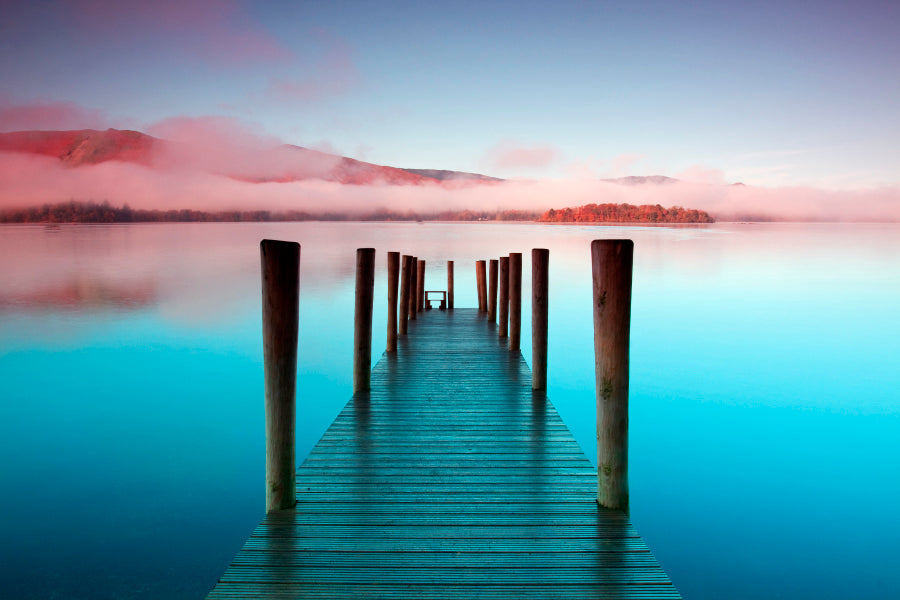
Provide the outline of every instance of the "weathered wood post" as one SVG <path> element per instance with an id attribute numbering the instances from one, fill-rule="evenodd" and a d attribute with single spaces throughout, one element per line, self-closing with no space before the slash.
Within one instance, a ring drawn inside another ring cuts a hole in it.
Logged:
<path id="1" fill-rule="evenodd" d="M 450 260 L 447 264 L 447 284 L 448 288 L 447 293 L 447 309 L 454 309 L 454 261 Z"/>
<path id="2" fill-rule="evenodd" d="M 299 312 L 299 273 L 300 245 L 295 242 L 261 240 L 260 245 L 262 284 L 262 300 L 266 442 L 266 512 L 293 508 L 296 503 L 295 478 L 295 401 Z"/>
<path id="3" fill-rule="evenodd" d="M 354 348 L 353 393 L 370 390 L 372 327 L 374 292 L 375 248 L 359 248 L 357 252 L 354 333 Z"/>
<path id="4" fill-rule="evenodd" d="M 417 319 L 417 306 L 418 274 L 417 265 L 418 261 L 417 257 L 413 256 L 412 259 L 411 269 L 410 286 L 409 311 L 409 319 L 413 320 Z"/>
<path id="5" fill-rule="evenodd" d="M 499 299 L 498 322 L 499 320 L 498 336 L 501 338 L 507 337 L 508 333 L 509 299 L 509 256 L 504 256 L 499 258 Z"/>
<path id="6" fill-rule="evenodd" d="M 510 253 L 509 258 L 509 351 L 520 351 L 521 317 L 521 298 L 522 276 L 522 253 Z"/>
<path id="7" fill-rule="evenodd" d="M 549 281 L 548 275 L 549 263 L 549 249 L 532 249 L 532 371 L 533 377 L 532 390 L 546 390 L 547 380 L 548 319 L 548 303 Z"/>
<path id="8" fill-rule="evenodd" d="M 399 252 L 388 252 L 387 258 L 388 274 L 388 304 L 387 331 L 386 352 L 396 352 L 398 331 L 398 292 L 400 268 L 400 257 Z"/>
<path id="9" fill-rule="evenodd" d="M 425 271 L 426 261 L 423 259 L 418 261 L 417 286 L 417 311 L 422 312 L 424 309 L 425 285 Z"/>
<path id="10" fill-rule="evenodd" d="M 591 243 L 593 282 L 593 302 L 598 458 L 598 502 L 607 508 L 628 510 L 629 501 L 627 472 L 629 348 L 633 255 L 634 246 L 632 240 L 596 240 Z"/>
<path id="11" fill-rule="evenodd" d="M 409 306 L 411 266 L 412 257 L 409 255 L 403 255 L 401 259 L 402 269 L 400 285 L 399 316 L 399 334 L 406 335 L 408 330 Z"/>
<path id="12" fill-rule="evenodd" d="M 489 321 L 494 322 L 496 321 L 497 309 L 497 296 L 498 274 L 498 259 L 491 259 L 489 262 L 489 273 L 488 282 L 489 286 L 488 291 L 487 308 Z"/>
<path id="13" fill-rule="evenodd" d="M 486 260 L 476 260 L 476 281 L 478 305 L 479 312 L 484 312 L 487 310 L 486 301 Z"/>

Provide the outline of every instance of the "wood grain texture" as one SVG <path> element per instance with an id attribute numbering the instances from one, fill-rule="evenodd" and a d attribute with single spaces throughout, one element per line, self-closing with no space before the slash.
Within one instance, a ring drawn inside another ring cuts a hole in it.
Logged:
<path id="1" fill-rule="evenodd" d="M 476 260 L 476 283 L 478 306 L 479 312 L 487 312 L 487 307 L 486 273 L 486 260 Z"/>
<path id="2" fill-rule="evenodd" d="M 491 259 L 489 262 L 488 289 L 487 307 L 488 315 L 488 320 L 495 323 L 497 319 L 498 269 L 498 259 Z"/>
<path id="3" fill-rule="evenodd" d="M 418 303 L 417 305 L 418 283 L 418 266 L 417 268 L 418 260 L 414 255 L 412 258 L 412 268 L 410 280 L 410 293 L 409 314 L 408 316 L 410 320 L 417 320 L 417 312 Z"/>
<path id="4" fill-rule="evenodd" d="M 371 368 L 372 327 L 374 296 L 375 248 L 359 248 L 357 254 L 355 300 L 354 339 L 353 386 L 354 393 L 367 390 L 370 386 Z"/>
<path id="5" fill-rule="evenodd" d="M 532 249 L 532 371 L 533 375 L 531 387 L 535 390 L 546 390 L 547 382 L 548 321 L 549 265 L 549 249 Z"/>
<path id="6" fill-rule="evenodd" d="M 506 338 L 508 334 L 509 308 L 509 256 L 504 256 L 499 258 L 499 271 L 498 278 L 499 282 L 498 299 L 498 336 L 501 338 Z"/>
<path id="7" fill-rule="evenodd" d="M 400 273 L 400 256 L 399 252 L 388 252 L 387 256 L 388 278 L 388 288 L 387 292 L 388 304 L 387 325 L 386 352 L 395 352 L 398 334 L 398 293 Z"/>
<path id="8" fill-rule="evenodd" d="M 522 300 L 521 296 L 522 286 L 522 253 L 510 253 L 509 260 L 509 350 L 515 352 L 520 351 L 521 325 L 521 306 Z"/>
<path id="9" fill-rule="evenodd" d="M 416 295 L 417 301 L 417 312 L 421 312 L 424 311 L 425 281 L 425 277 L 426 261 L 423 259 L 419 259 L 417 266 L 417 291 Z"/>
<path id="10" fill-rule="evenodd" d="M 451 260 L 447 262 L 447 309 L 454 309 L 454 261 Z"/>
<path id="11" fill-rule="evenodd" d="M 424 312 L 398 342 L 398 352 L 384 355 L 373 370 L 371 391 L 354 395 L 297 471 L 297 510 L 272 513 L 259 525 L 208 598 L 600 598 L 668 599 L 680 596 L 623 512 L 601 508 L 596 501 L 596 472 L 545 395 L 531 391 L 531 374 L 520 352 L 510 352 L 493 327 L 475 308 Z"/>
<path id="12" fill-rule="evenodd" d="M 633 255 L 633 241 L 621 240 L 596 240 L 592 242 L 593 306 L 598 456 L 598 503 L 609 508 L 628 510 L 629 503 L 628 480 L 628 405 L 630 320 Z"/>
<path id="13" fill-rule="evenodd" d="M 402 271 L 401 269 L 400 293 L 398 314 L 399 323 L 398 329 L 399 335 L 406 335 L 409 317 L 408 310 L 410 294 L 410 289 L 412 265 L 413 257 L 409 255 L 403 255 L 401 258 Z"/>
<path id="14" fill-rule="evenodd" d="M 299 314 L 299 275 L 300 245 L 294 242 L 262 240 L 260 244 L 262 292 L 265 418 L 266 426 L 266 511 L 289 509 L 295 505 L 295 400 Z"/>

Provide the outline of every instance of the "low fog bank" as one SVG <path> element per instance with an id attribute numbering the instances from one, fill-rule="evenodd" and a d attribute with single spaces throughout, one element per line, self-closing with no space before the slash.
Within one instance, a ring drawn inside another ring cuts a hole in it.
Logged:
<path id="1" fill-rule="evenodd" d="M 71 200 L 105 202 L 145 209 L 249 210 L 367 213 L 382 209 L 423 213 L 453 210 L 545 210 L 599 203 L 655 204 L 705 210 L 718 220 L 875 221 L 900 221 L 900 189 L 894 187 L 853 191 L 828 191 L 811 188 L 772 188 L 680 182 L 661 184 L 628 185 L 594 179 L 518 180 L 453 188 L 436 185 L 349 185 L 312 179 L 298 181 L 255 183 L 211 172 L 210 163 L 185 161 L 152 166 L 112 161 L 72 168 L 51 157 L 5 152 L 0 153 L 0 208 L 19 208 Z M 258 166 L 248 165 L 248 177 Z"/>

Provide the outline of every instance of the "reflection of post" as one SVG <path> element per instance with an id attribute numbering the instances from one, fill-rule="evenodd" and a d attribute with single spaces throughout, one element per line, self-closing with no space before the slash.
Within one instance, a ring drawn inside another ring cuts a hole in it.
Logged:
<path id="1" fill-rule="evenodd" d="M 489 321 L 496 322 L 497 304 L 498 265 L 498 259 L 491 259 L 489 263 L 489 279 L 488 300 L 487 304 L 488 316 Z"/>
<path id="2" fill-rule="evenodd" d="M 633 257 L 633 242 L 629 240 L 594 240 L 592 244 L 593 300 L 598 452 L 598 502 L 605 507 L 627 511 L 629 502 L 627 470 L 629 347 Z"/>
<path id="3" fill-rule="evenodd" d="M 417 265 L 418 259 L 414 255 L 412 258 L 411 270 L 410 285 L 409 312 L 409 318 L 413 320 L 417 319 L 417 308 L 418 272 Z"/>
<path id="4" fill-rule="evenodd" d="M 533 365 L 532 372 L 533 376 L 532 389 L 537 390 L 546 390 L 547 367 L 548 329 L 548 301 L 549 281 L 548 277 L 549 259 L 549 251 L 545 249 L 532 249 L 532 361 Z"/>
<path id="5" fill-rule="evenodd" d="M 478 308 L 479 312 L 484 312 L 487 310 L 486 293 L 486 260 L 476 260 L 476 280 L 478 304 Z"/>
<path id="6" fill-rule="evenodd" d="M 509 351 L 520 351 L 521 317 L 522 253 L 510 253 L 509 258 Z"/>
<path id="7" fill-rule="evenodd" d="M 447 309 L 454 309 L 454 261 L 450 260 L 447 264 L 447 283 L 448 287 L 447 294 Z"/>
<path id="8" fill-rule="evenodd" d="M 398 330 L 397 313 L 399 274 L 400 269 L 398 252 L 388 252 L 387 258 L 388 268 L 388 308 L 386 352 L 392 352 L 396 351 Z"/>
<path id="9" fill-rule="evenodd" d="M 409 294 L 411 263 L 412 257 L 408 255 L 403 255 L 401 260 L 402 270 L 400 281 L 399 320 L 399 334 L 403 335 L 407 335 Z"/>
<path id="10" fill-rule="evenodd" d="M 356 287 L 355 317 L 354 324 L 354 356 L 353 393 L 370 390 L 372 326 L 374 291 L 375 249 L 371 248 L 362 248 L 357 250 Z"/>
<path id="11" fill-rule="evenodd" d="M 425 270 L 425 260 L 418 260 L 417 287 L 417 311 L 421 312 L 424 310 Z"/>
<path id="12" fill-rule="evenodd" d="M 296 502 L 295 489 L 295 400 L 299 311 L 299 273 L 300 245 L 294 242 L 262 240 L 260 246 L 262 281 L 262 300 L 266 439 L 266 512 L 293 508 Z"/>
<path id="13" fill-rule="evenodd" d="M 502 338 L 507 337 L 508 333 L 509 297 L 509 256 L 504 256 L 499 258 L 499 296 L 498 319 L 499 323 L 498 332 L 498 336 Z"/>

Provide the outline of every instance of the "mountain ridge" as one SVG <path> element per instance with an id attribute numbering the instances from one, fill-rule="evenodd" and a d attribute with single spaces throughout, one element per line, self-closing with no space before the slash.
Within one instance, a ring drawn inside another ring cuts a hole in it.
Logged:
<path id="1" fill-rule="evenodd" d="M 296 181 L 314 179 L 350 185 L 475 185 L 503 180 L 479 174 L 433 169 L 406 169 L 371 163 L 290 144 L 284 144 L 262 151 L 263 155 L 254 169 L 239 165 L 227 169 L 206 169 L 238 180 L 259 183 Z M 138 164 L 149 167 L 178 165 L 179 159 L 163 158 L 168 153 L 176 155 L 184 150 L 179 143 L 155 137 L 139 131 L 109 128 L 105 130 L 86 129 L 78 130 L 41 130 L 0 132 L 0 151 L 14 152 L 52 157 L 72 168 L 112 161 Z"/>

